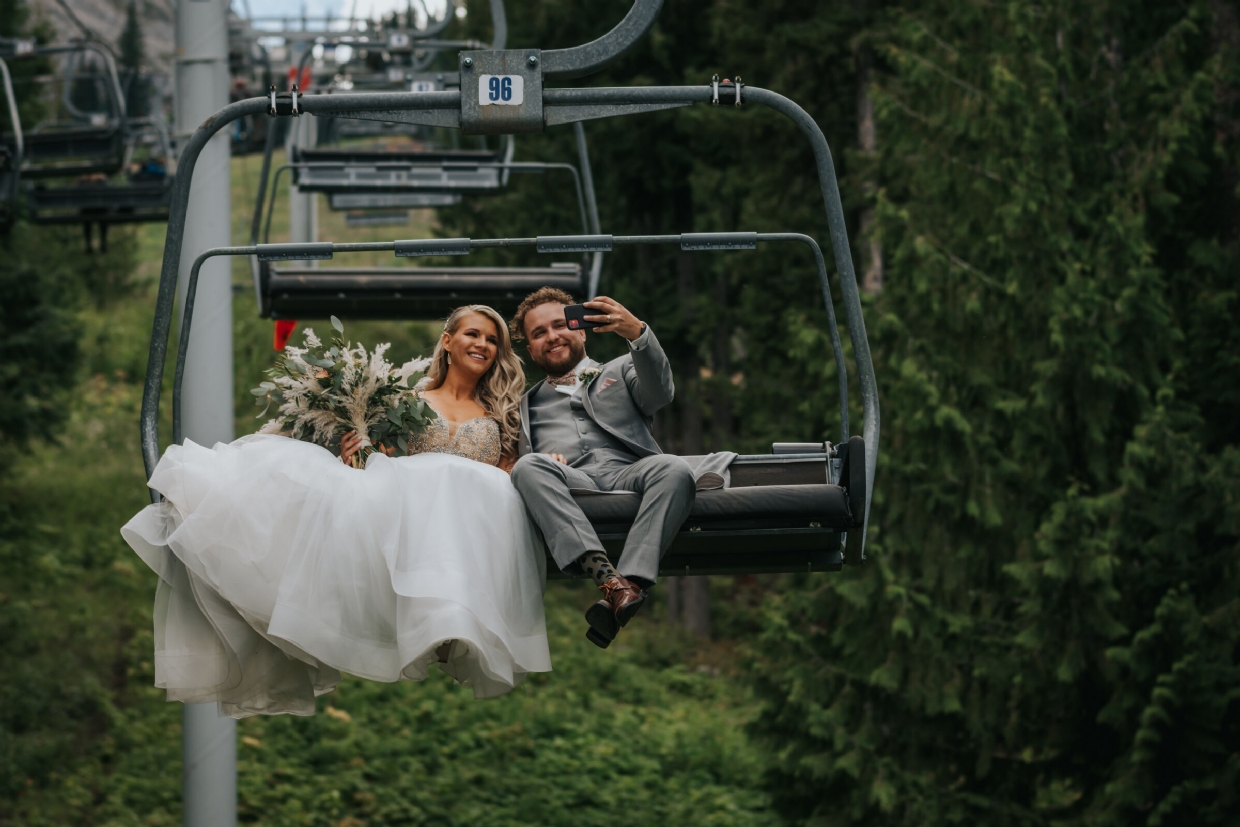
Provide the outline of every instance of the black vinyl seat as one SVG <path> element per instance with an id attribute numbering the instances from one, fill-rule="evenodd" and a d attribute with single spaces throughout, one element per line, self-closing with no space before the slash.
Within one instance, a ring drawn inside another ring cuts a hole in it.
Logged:
<path id="1" fill-rule="evenodd" d="M 817 454 L 737 456 L 730 467 L 731 479 L 729 488 L 698 491 L 692 512 L 659 565 L 661 575 L 736 574 L 778 571 L 839 571 L 843 562 L 841 539 L 848 530 L 859 527 L 864 504 L 847 487 L 829 482 L 830 455 L 825 452 Z M 630 492 L 597 493 L 573 491 L 573 497 L 592 524 L 608 552 L 618 556 L 640 505 L 640 495 Z M 561 578 L 573 575 L 561 571 L 549 560 L 548 578 Z M 865 451 L 859 438 L 846 450 Z"/>
<path id="2" fill-rule="evenodd" d="M 21 173 L 25 179 L 92 174 L 114 174 L 122 168 L 124 155 L 124 135 L 120 122 L 113 121 L 103 126 L 86 126 L 57 128 L 41 132 L 27 133 L 25 137 L 25 156 Z"/>
<path id="3" fill-rule="evenodd" d="M 157 222 L 167 220 L 171 198 L 173 177 L 158 181 L 135 181 L 120 185 L 107 183 L 50 187 L 26 183 L 26 201 L 31 222 L 41 224 L 68 224 L 88 222 L 117 223 Z"/>

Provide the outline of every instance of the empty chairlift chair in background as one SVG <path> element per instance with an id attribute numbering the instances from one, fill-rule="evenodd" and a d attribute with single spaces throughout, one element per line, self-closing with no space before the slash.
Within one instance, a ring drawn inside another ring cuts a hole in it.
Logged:
<path id="1" fill-rule="evenodd" d="M 38 46 L 29 41 L 7 41 L 0 44 L 0 55 L 10 61 L 49 57 L 61 60 L 62 69 L 59 73 L 22 80 L 18 84 L 38 84 L 44 116 L 37 124 L 24 124 L 25 150 L 21 172 L 25 180 L 114 174 L 122 168 L 124 154 L 124 103 L 114 60 L 106 50 L 94 43 L 79 42 L 66 45 Z"/>
<path id="2" fill-rule="evenodd" d="M 173 181 L 167 167 L 171 154 L 168 133 L 158 116 L 129 118 L 123 91 L 112 55 L 95 43 L 75 43 L 70 45 L 35 47 L 25 50 L 22 57 L 54 56 L 64 60 L 64 71 L 59 77 L 43 78 L 45 93 L 41 96 L 49 115 L 32 129 L 25 130 L 25 158 L 21 168 L 29 217 L 33 223 L 100 225 L 167 220 Z"/>
<path id="3" fill-rule="evenodd" d="M 507 185 L 515 148 L 511 135 L 488 146 L 484 135 L 476 137 L 477 147 L 461 147 L 457 130 L 407 122 L 398 111 L 385 121 L 368 112 L 358 112 L 353 119 L 342 114 L 322 121 L 315 147 L 292 146 L 289 162 L 295 184 L 303 191 L 326 193 L 334 210 L 392 210 L 446 206 L 457 202 L 462 195 L 495 193 Z M 421 31 L 386 31 L 383 49 L 392 61 L 378 77 L 347 74 L 327 87 L 330 94 L 357 90 L 434 92 L 459 87 L 459 72 L 428 71 L 437 56 L 449 50 L 488 47 L 469 41 L 439 41 L 431 38 L 447 25 L 447 18 Z M 503 49 L 507 30 L 503 0 L 491 0 L 495 42 L 489 49 Z"/>
<path id="4" fill-rule="evenodd" d="M 310 269 L 281 267 L 285 245 L 263 244 L 251 260 L 260 315 L 272 318 L 321 318 L 332 314 L 347 318 L 444 318 L 454 307 L 469 303 L 486 303 L 503 311 L 512 311 L 524 295 L 543 285 L 556 286 L 578 296 L 592 296 L 597 288 L 604 250 L 576 242 L 553 251 L 580 258 L 539 267 L 478 267 L 440 266 L 356 268 L 329 266 Z M 510 171 L 535 173 L 553 170 L 571 173 L 583 233 L 598 232 L 598 216 L 584 135 L 581 125 L 576 123 L 580 170 L 568 163 L 506 162 Z M 398 257 L 467 255 L 468 249 L 451 240 L 429 239 L 405 242 L 395 250 Z M 252 230 L 252 243 L 257 245 L 264 212 L 264 192 L 268 187 L 265 174 L 261 179 Z M 262 240 L 268 239 L 280 169 L 272 177 Z M 343 185 L 327 191 L 348 196 L 358 190 Z"/>
<path id="5" fill-rule="evenodd" d="M 734 112 L 744 104 L 770 107 L 792 119 L 813 145 L 863 413 L 862 434 L 850 434 L 847 371 L 825 260 L 815 240 L 802 234 L 731 233 L 625 237 L 600 235 L 526 239 L 442 239 L 460 252 L 491 247 L 532 246 L 546 252 L 589 249 L 604 252 L 622 244 L 679 244 L 683 250 L 726 251 L 782 242 L 798 243 L 812 251 L 829 326 L 838 381 L 842 429 L 837 443 L 774 445 L 772 455 L 741 456 L 731 465 L 731 486 L 699 493 L 694 509 L 660 566 L 664 574 L 833 570 L 863 561 L 880 432 L 877 389 L 831 152 L 820 129 L 799 105 L 769 90 L 735 84 L 672 87 L 544 88 L 544 80 L 585 75 L 612 61 L 650 28 L 661 6 L 660 0 L 637 0 L 626 18 L 609 34 L 585 46 L 552 51 L 462 52 L 459 58 L 464 81 L 459 92 L 307 97 L 297 108 L 323 116 L 342 111 L 405 111 L 409 117 L 491 134 L 539 130 L 549 125 L 704 103 L 727 103 Z M 159 460 L 158 419 L 162 374 L 171 325 L 182 244 L 181 220 L 171 220 L 169 227 L 143 400 L 142 443 L 148 474 Z M 433 252 L 424 240 L 349 244 L 322 243 L 218 248 L 200 252 L 191 268 L 173 388 L 173 440 L 180 442 L 180 388 L 198 275 L 203 262 L 214 256 L 258 255 L 286 259 L 326 258 L 353 251 Z M 173 204 L 174 216 L 183 216 L 195 159 L 212 134 L 234 119 L 266 108 L 268 101 L 251 99 L 221 110 L 187 142 Z M 585 494 L 578 500 L 609 547 L 623 542 L 635 514 L 636 498 L 618 494 L 607 498 Z M 525 101 L 502 112 L 483 112 L 476 76 L 482 74 L 525 74 Z"/>

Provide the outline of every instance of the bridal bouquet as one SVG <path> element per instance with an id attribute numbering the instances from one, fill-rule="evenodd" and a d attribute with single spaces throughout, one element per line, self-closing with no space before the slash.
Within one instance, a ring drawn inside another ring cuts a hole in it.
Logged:
<path id="1" fill-rule="evenodd" d="M 419 357 L 397 368 L 383 358 L 390 344 L 379 344 L 370 354 L 362 344 L 354 346 L 343 340 L 343 324 L 334 315 L 330 320 L 337 334 L 327 346 L 308 328 L 304 330 L 304 349 L 288 345 L 275 367 L 267 372 L 272 379 L 251 390 L 258 404 L 267 404 L 256 418 L 264 416 L 272 404 L 276 404 L 279 416 L 265 424 L 259 433 L 279 433 L 337 450 L 344 434 L 354 430 L 362 437 L 361 448 L 352 460 L 353 467 L 362 467 L 367 456 L 385 447 L 407 453 L 410 437 L 424 430 L 437 415 L 421 398 L 416 387 L 431 360 Z"/>

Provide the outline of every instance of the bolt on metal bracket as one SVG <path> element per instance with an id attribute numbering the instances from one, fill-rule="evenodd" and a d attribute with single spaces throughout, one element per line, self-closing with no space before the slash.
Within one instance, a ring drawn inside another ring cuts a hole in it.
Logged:
<path id="1" fill-rule="evenodd" d="M 291 92 L 277 93 L 276 88 L 273 84 L 269 89 L 269 100 L 268 115 L 272 117 L 284 117 L 291 116 L 296 117 L 304 112 L 300 93 L 297 85 L 293 85 Z"/>

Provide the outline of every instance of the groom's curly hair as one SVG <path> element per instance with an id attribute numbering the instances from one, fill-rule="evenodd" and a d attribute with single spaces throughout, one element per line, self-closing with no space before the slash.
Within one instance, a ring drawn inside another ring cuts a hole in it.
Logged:
<path id="1" fill-rule="evenodd" d="M 544 286 L 530 294 L 522 300 L 509 324 L 511 336 L 514 341 L 522 341 L 526 340 L 524 325 L 525 318 L 528 312 L 534 308 L 547 303 L 558 303 L 566 306 L 575 304 L 573 297 L 567 292 L 559 288 Z"/>

